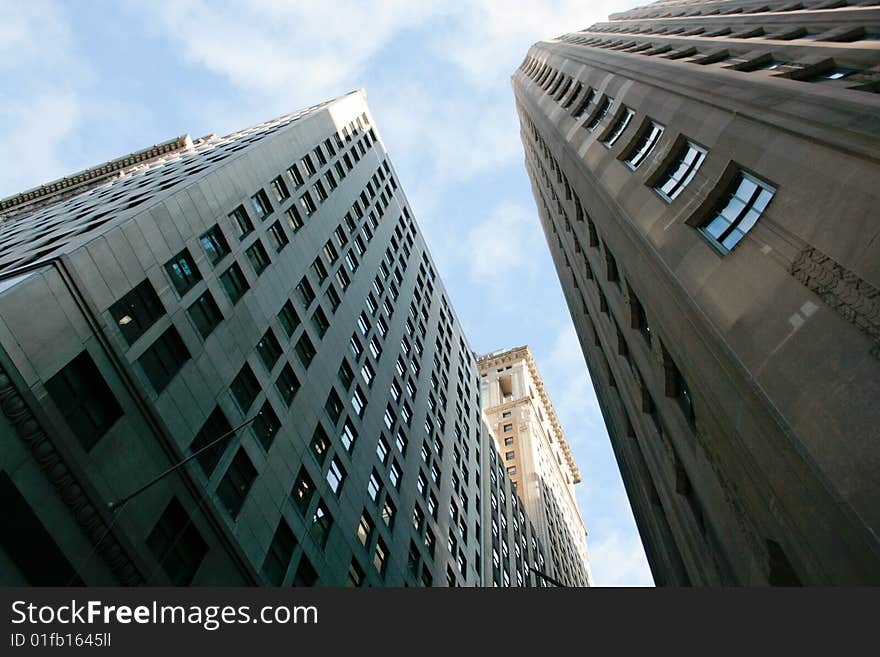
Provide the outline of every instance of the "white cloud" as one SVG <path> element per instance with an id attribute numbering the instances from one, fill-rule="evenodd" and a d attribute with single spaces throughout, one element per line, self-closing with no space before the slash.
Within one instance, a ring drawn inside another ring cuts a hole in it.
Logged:
<path id="1" fill-rule="evenodd" d="M 35 186 L 35 181 L 47 181 L 71 173 L 61 155 L 62 145 L 65 139 L 71 136 L 78 124 L 81 116 L 79 103 L 74 93 L 48 93 L 29 98 L 25 106 L 18 105 L 0 110 L 0 122 L 5 127 L 0 136 L 0 152 L 14 155 L 14 166 L 0 167 L 0 190 L 7 190 L 11 194 Z"/>
<path id="2" fill-rule="evenodd" d="M 521 206 L 506 201 L 498 205 L 492 213 L 468 232 L 461 244 L 459 255 L 465 262 L 472 280 L 481 285 L 489 287 L 507 284 L 513 272 L 523 282 L 536 271 L 535 261 L 530 257 L 529 251 L 538 239 L 543 240 L 539 226 L 532 212 Z"/>
<path id="3" fill-rule="evenodd" d="M 641 543 L 637 535 L 625 536 L 615 531 L 591 542 L 589 549 L 591 568 L 595 585 L 608 587 L 621 586 L 654 586 L 653 578 L 646 561 Z"/>

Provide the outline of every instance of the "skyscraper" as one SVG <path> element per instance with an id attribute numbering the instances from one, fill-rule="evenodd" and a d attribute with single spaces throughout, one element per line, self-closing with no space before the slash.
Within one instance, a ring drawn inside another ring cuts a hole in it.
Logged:
<path id="1" fill-rule="evenodd" d="M 513 80 L 528 170 L 541 220 L 597 394 L 656 582 L 669 585 L 860 584 L 880 582 L 880 442 L 880 243 L 877 217 L 880 146 L 880 48 L 880 10 L 873 3 L 726 1 L 658 2 L 610 17 L 610 21 L 534 44 Z"/>
<path id="2" fill-rule="evenodd" d="M 177 138 L 0 201 L 0 487 L 6 531 L 0 532 L 0 579 L 5 584 L 176 585 L 478 585 L 487 582 L 482 486 L 488 488 L 491 441 L 483 431 L 478 370 L 366 105 L 365 92 L 359 92 L 220 138 Z M 521 534 L 531 540 L 535 533 L 523 521 Z M 522 584 L 537 582 L 524 566 Z"/>
<path id="3" fill-rule="evenodd" d="M 478 358 L 482 387 L 481 393 L 483 409 L 502 458 L 502 466 L 510 477 L 528 515 L 536 525 L 538 534 L 548 553 L 549 562 L 546 574 L 567 586 L 587 586 L 592 584 L 586 540 L 586 531 L 577 506 L 574 487 L 582 478 L 528 346 L 494 352 Z"/>

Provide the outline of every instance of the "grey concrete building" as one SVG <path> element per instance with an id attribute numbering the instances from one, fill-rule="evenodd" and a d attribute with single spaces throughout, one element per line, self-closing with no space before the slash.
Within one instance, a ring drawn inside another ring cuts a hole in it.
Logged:
<path id="1" fill-rule="evenodd" d="M 181 137 L 0 201 L 0 493 L 5 524 L 0 534 L 0 580 L 4 584 L 175 585 L 482 585 L 489 546 L 484 542 L 491 438 L 483 433 L 477 367 L 366 105 L 365 92 L 361 91 L 224 137 Z M 141 487 L 171 468 L 171 473 L 143 491 Z M 515 582 L 525 569 L 509 570 Z"/>
<path id="2" fill-rule="evenodd" d="M 541 220 L 600 403 L 655 580 L 660 585 L 880 584 L 880 294 L 880 166 L 880 47 L 880 10 L 875 2 L 659 1 L 612 17 L 609 21 L 535 44 L 512 78 L 528 169 Z"/>

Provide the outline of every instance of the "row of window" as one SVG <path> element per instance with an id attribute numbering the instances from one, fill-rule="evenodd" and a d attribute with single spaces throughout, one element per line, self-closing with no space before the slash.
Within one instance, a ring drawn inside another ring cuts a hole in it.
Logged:
<path id="1" fill-rule="evenodd" d="M 771 12 L 787 12 L 820 10 L 859 5 L 845 0 L 803 0 L 790 2 L 782 5 L 757 1 L 751 6 L 741 3 L 736 3 L 734 7 L 724 0 L 720 0 L 716 2 L 694 1 L 687 2 L 655 3 L 624 12 L 614 17 L 618 20 L 673 18 L 683 17 L 757 14 Z"/>
<path id="2" fill-rule="evenodd" d="M 627 40 L 620 40 L 580 35 L 565 35 L 561 40 L 579 45 L 647 56 L 660 56 L 685 63 L 705 65 L 727 62 L 725 68 L 742 72 L 775 70 L 774 76 L 800 81 L 818 83 L 848 78 L 851 83 L 846 85 L 850 89 L 874 92 L 880 91 L 880 86 L 869 76 L 863 76 L 864 69 L 843 66 L 828 58 L 816 63 L 809 63 L 786 59 L 784 54 L 764 53 L 756 54 L 750 51 L 737 52 L 717 47 L 701 50 L 691 44 L 674 51 L 672 44 Z M 784 35 L 776 34 L 769 37 L 778 40 L 782 35 L 789 39 L 798 38 L 798 28 L 790 28 Z M 758 28 L 732 37 L 749 38 L 759 36 L 762 31 Z M 713 36 L 725 30 L 718 30 L 702 36 Z M 834 41 L 846 40 L 835 33 Z"/>
<path id="3" fill-rule="evenodd" d="M 775 187 L 742 169 L 734 167 L 721 180 L 725 186 L 718 200 L 695 226 L 720 253 L 725 254 L 735 247 L 755 224 L 775 194 Z M 708 150 L 683 135 L 679 135 L 663 162 L 646 180 L 664 201 L 672 203 L 691 182 L 706 158 Z M 621 159 L 633 172 L 640 167 L 661 141 L 666 127 L 649 117 L 645 117 L 641 126 L 621 152 Z M 609 126 L 600 135 L 601 142 L 608 148 L 614 146 L 632 123 L 636 113 L 630 108 L 621 104 Z M 613 104 L 613 98 L 604 93 L 582 126 L 595 132 Z M 567 199 L 573 196 L 569 183 L 550 154 L 549 149 L 532 122 L 523 114 L 523 118 L 544 154 L 550 157 L 558 177 L 563 178 Z M 575 213 L 577 221 L 584 217 L 583 207 L 575 197 Z M 585 99 L 592 96 L 587 92 Z"/>

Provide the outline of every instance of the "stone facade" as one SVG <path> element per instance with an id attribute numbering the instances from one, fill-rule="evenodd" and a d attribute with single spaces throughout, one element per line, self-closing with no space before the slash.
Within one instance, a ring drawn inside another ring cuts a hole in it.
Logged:
<path id="1" fill-rule="evenodd" d="M 528 347 L 520 347 L 491 353 L 479 358 L 478 363 L 481 378 L 483 409 L 502 458 L 501 465 L 510 477 L 528 515 L 535 523 L 541 543 L 548 550 L 549 562 L 546 574 L 567 586 L 590 586 L 592 582 L 586 539 L 587 533 L 576 503 L 574 487 L 582 478 Z"/>
<path id="2" fill-rule="evenodd" d="M 528 169 L 541 220 L 590 371 L 656 582 L 662 585 L 873 584 L 880 582 L 880 499 L 878 299 L 880 264 L 878 209 L 880 78 L 880 9 L 869 3 L 715 1 L 659 2 L 616 15 L 607 22 L 534 44 L 513 81 Z"/>

